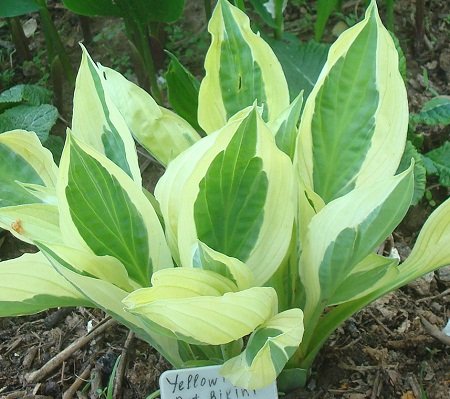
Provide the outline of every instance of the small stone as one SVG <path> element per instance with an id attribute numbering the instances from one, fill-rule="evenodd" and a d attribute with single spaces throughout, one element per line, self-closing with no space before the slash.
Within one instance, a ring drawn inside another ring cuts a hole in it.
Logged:
<path id="1" fill-rule="evenodd" d="M 430 293 L 430 285 L 434 278 L 434 273 L 433 272 L 429 273 L 428 273 L 412 282 L 407 285 L 419 294 L 419 295 L 424 296 L 429 295 Z"/>
<path id="2" fill-rule="evenodd" d="M 446 266 L 441 268 L 436 271 L 437 277 L 439 281 L 447 285 L 450 285 L 450 266 Z"/>

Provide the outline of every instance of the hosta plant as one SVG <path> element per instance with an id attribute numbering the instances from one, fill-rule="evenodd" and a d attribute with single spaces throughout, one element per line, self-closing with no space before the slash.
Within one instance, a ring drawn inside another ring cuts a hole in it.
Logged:
<path id="1" fill-rule="evenodd" d="M 404 172 L 396 174 L 405 144 L 408 119 L 406 91 L 398 69 L 398 56 L 391 38 L 379 19 L 375 2 L 371 3 L 363 21 L 341 35 L 331 48 L 325 65 L 304 105 L 300 94 L 290 105 L 287 85 L 281 67 L 269 46 L 251 30 L 247 16 L 225 0 L 219 0 L 208 27 L 213 39 L 205 61 L 206 75 L 200 85 L 197 116 L 200 134 L 178 115 L 156 104 L 148 94 L 116 72 L 93 62 L 85 51 L 76 82 L 72 128 L 68 133 L 59 168 L 33 132 L 13 131 L 0 135 L 1 168 L 0 223 L 20 239 L 36 244 L 40 252 L 0 263 L 0 317 L 37 312 L 51 307 L 81 305 L 101 308 L 149 342 L 176 368 L 222 363 L 221 373 L 238 386 L 259 389 L 279 377 L 283 388 L 302 385 L 322 344 L 345 319 L 380 296 L 450 262 L 450 200 L 441 205 L 427 221 L 409 258 L 404 263 L 376 254 L 377 248 L 401 221 L 410 204 L 413 192 L 413 162 Z M 143 189 L 133 137 L 167 168 L 152 194 Z"/>

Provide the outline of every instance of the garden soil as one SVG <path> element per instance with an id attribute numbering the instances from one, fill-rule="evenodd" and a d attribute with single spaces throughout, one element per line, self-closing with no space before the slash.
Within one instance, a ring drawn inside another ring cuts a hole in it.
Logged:
<path id="1" fill-rule="evenodd" d="M 383 297 L 345 322 L 329 339 L 315 362 L 312 375 L 306 388 L 286 395 L 286 399 L 328 399 L 335 398 L 358 399 L 450 399 L 450 347 L 439 333 L 450 318 L 450 271 L 447 267 Z M 61 398 L 67 390 L 72 389 L 74 398 L 103 398 L 110 374 L 118 356 L 126 359 L 119 367 L 121 398 L 145 398 L 158 388 L 159 374 L 170 367 L 159 354 L 123 327 L 110 321 L 103 326 L 105 315 L 102 311 L 80 308 L 50 310 L 33 316 L 0 319 L 0 398 Z M 411 110 L 416 111 L 435 93 L 445 94 L 450 92 L 450 7 L 448 0 L 426 0 L 423 39 L 417 38 L 414 1 L 398 0 L 395 4 L 396 31 L 406 55 L 408 71 L 407 84 Z M 115 27 L 116 21 L 94 20 L 92 26 L 94 41 L 88 47 L 93 57 L 106 65 L 111 65 L 109 58 L 114 56 L 115 66 L 127 73 L 126 58 L 117 56 L 128 51 L 124 46 L 123 34 L 119 31 L 105 43 L 104 37 Z M 181 48 L 183 61 L 201 74 L 198 54 L 187 51 L 192 45 L 191 37 L 206 40 L 201 17 L 201 2 L 189 1 L 178 42 L 170 44 Z M 408 255 L 422 224 L 433 208 L 428 201 L 424 200 L 410 210 L 406 219 L 393 235 L 394 244 L 403 259 Z M 76 43 L 82 38 L 77 18 L 65 11 L 58 3 L 50 2 L 53 15 L 76 67 L 81 56 Z M 312 8 L 290 6 L 287 11 L 286 26 L 306 40 L 311 36 L 311 24 L 299 25 L 298 20 L 311 20 Z M 8 232 L 0 237 L 0 259 L 4 260 L 35 251 L 34 247 L 18 242 Z M 146 186 L 151 190 L 163 170 L 153 162 L 142 155 L 141 165 Z M 15 67 L 17 83 L 35 81 L 37 71 L 14 64 L 14 57 L 10 60 L 3 60 L 0 71 Z M 441 128 L 423 129 L 426 149 L 431 149 L 449 139 L 449 131 Z M 64 349 L 83 339 L 92 327 L 97 334 L 78 349 L 70 351 L 63 361 L 56 362 Z M 434 200 L 439 203 L 448 196 L 448 192 L 431 180 L 428 184 Z M 52 358 L 57 366 L 34 381 L 30 376 Z M 362 13 L 360 1 L 344 1 L 344 13 Z M 63 119 L 70 120 L 71 92 L 64 101 Z M 332 27 L 337 27 L 343 22 L 334 16 L 324 39 L 332 41 Z M 33 51 L 41 51 L 45 46 L 37 33 L 31 44 Z M 0 42 L 8 44 L 7 32 L 4 26 L 0 31 Z M 197 51 L 204 52 L 205 45 Z"/>

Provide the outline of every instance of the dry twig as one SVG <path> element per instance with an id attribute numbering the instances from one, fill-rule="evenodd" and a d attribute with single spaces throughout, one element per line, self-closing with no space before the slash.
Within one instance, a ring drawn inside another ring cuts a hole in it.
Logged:
<path id="1" fill-rule="evenodd" d="M 81 386 L 84 382 L 86 382 L 89 376 L 91 371 L 92 365 L 88 365 L 79 376 L 76 376 L 76 378 L 72 385 L 65 391 L 63 395 L 63 399 L 72 399 L 77 391 Z"/>
<path id="2" fill-rule="evenodd" d="M 26 382 L 33 383 L 42 380 L 44 377 L 60 365 L 67 359 L 76 351 L 81 348 L 97 336 L 101 334 L 114 324 L 116 324 L 116 321 L 109 318 L 106 318 L 96 326 L 87 334 L 77 340 L 71 344 L 51 359 L 38 370 L 31 373 L 25 375 Z"/>
<path id="3" fill-rule="evenodd" d="M 124 346 L 122 350 L 121 357 L 117 369 L 115 379 L 113 394 L 113 399 L 120 399 L 122 396 L 122 392 L 123 380 L 126 368 L 128 353 L 131 344 L 134 337 L 134 333 L 130 331 L 126 339 Z"/>
<path id="4" fill-rule="evenodd" d="M 424 328 L 430 335 L 446 345 L 450 346 L 450 337 L 443 333 L 439 328 L 432 324 L 422 316 L 420 316 L 421 321 Z"/>

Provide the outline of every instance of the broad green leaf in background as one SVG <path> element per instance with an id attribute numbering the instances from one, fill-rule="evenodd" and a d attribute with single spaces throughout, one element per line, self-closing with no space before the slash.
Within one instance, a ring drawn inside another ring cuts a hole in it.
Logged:
<path id="1" fill-rule="evenodd" d="M 93 305 L 84 295 L 77 290 L 63 277 L 58 273 L 41 253 L 34 254 L 25 254 L 18 258 L 6 261 L 0 263 L 0 317 L 8 317 L 36 313 L 50 308 L 66 306 L 84 306 L 89 307 Z"/>
<path id="2" fill-rule="evenodd" d="M 205 59 L 206 76 L 201 83 L 199 97 L 199 111 L 198 118 L 200 126 L 209 134 L 223 127 L 229 118 L 246 107 L 254 104 L 263 105 L 263 117 L 265 121 L 274 120 L 289 104 L 289 97 L 287 84 L 282 69 L 271 48 L 262 38 L 251 30 L 248 17 L 241 11 L 226 1 L 219 0 L 218 5 L 215 9 L 208 28 L 212 36 L 212 42 Z"/>
<path id="3" fill-rule="evenodd" d="M 365 19 L 343 33 L 329 50 L 328 58 L 313 90 L 306 101 L 300 126 L 297 154 L 298 168 L 306 186 L 310 187 L 327 202 L 339 197 L 368 180 L 374 181 L 393 175 L 397 169 L 402 155 L 406 138 L 408 122 L 408 110 L 406 90 L 398 68 L 398 54 L 389 32 L 383 27 L 374 1 L 367 10 Z"/>
<path id="4" fill-rule="evenodd" d="M 109 255 L 118 259 L 126 268 L 131 279 L 142 286 L 148 286 L 152 272 L 158 269 L 172 266 L 171 258 L 158 217 L 142 191 L 123 171 L 107 158 L 78 141 L 69 134 L 61 160 L 58 193 L 61 217 L 64 222 L 61 227 L 64 239 L 80 249 L 90 250 L 98 256 Z"/>
<path id="5" fill-rule="evenodd" d="M 38 138 L 34 133 L 21 130 L 16 130 L 6 133 L 0 134 L 0 180 L 2 183 L 0 186 L 0 207 L 41 202 L 35 195 L 33 195 L 18 183 L 26 183 L 35 184 L 48 187 L 54 189 L 56 182 L 57 168 L 49 151 L 43 147 Z"/>
<path id="6" fill-rule="evenodd" d="M 73 12 L 83 15 L 92 16 L 98 15 L 103 16 L 112 16 L 137 19 L 143 23 L 147 23 L 151 21 L 164 22 L 170 22 L 174 21 L 180 17 L 184 6 L 184 0 L 172 0 L 168 1 L 164 0 L 98 0 L 94 1 L 88 0 L 64 0 L 64 5 Z"/>
<path id="7" fill-rule="evenodd" d="M 112 16 L 121 17 L 122 15 L 121 10 L 117 6 L 113 0 L 98 0 L 94 1 L 88 0 L 63 0 L 64 5 L 70 10 L 78 14 L 89 16 Z"/>
<path id="8" fill-rule="evenodd" d="M 37 85 L 27 84 L 21 84 L 11 87 L 11 88 L 0 93 L 0 111 L 13 106 L 21 104 L 36 105 L 34 106 L 50 103 L 52 98 L 52 93 L 48 90 L 44 88 Z"/>
<path id="9" fill-rule="evenodd" d="M 400 173 L 407 169 L 411 163 L 411 159 L 414 159 L 414 193 L 411 205 L 416 205 L 422 198 L 425 192 L 426 186 L 426 171 L 423 159 L 423 154 L 422 156 L 408 139 L 405 150 L 398 168 L 397 173 Z"/>
<path id="10" fill-rule="evenodd" d="M 224 364 L 220 372 L 225 377 L 237 386 L 244 386 L 250 389 L 256 389 L 263 388 L 277 377 L 283 369 L 287 362 L 296 350 L 302 339 L 304 329 L 303 326 L 303 313 L 299 308 L 294 308 L 277 314 L 258 328 L 251 334 L 245 350 L 240 355 L 229 360 Z"/>
<path id="11" fill-rule="evenodd" d="M 271 46 L 278 59 L 281 64 L 288 83 L 290 96 L 291 100 L 295 99 L 303 89 L 303 94 L 305 101 L 312 90 L 326 61 L 329 47 L 329 45 L 312 41 L 306 42 L 300 42 L 297 37 L 292 36 L 285 34 L 282 40 L 268 40 Z"/>
<path id="12" fill-rule="evenodd" d="M 44 142 L 48 137 L 50 131 L 56 122 L 58 115 L 58 110 L 53 106 L 49 104 L 45 104 L 34 106 L 26 105 L 21 105 L 5 110 L 0 116 L 0 133 L 13 130 L 14 129 L 21 129 L 35 132 L 41 141 Z"/>
<path id="13" fill-rule="evenodd" d="M 428 125 L 437 125 L 441 124 L 446 125 L 450 124 L 450 96 L 437 96 L 425 103 L 421 110 L 418 114 L 411 114 L 411 120 L 415 123 L 420 123 Z"/>
<path id="14" fill-rule="evenodd" d="M 168 96 L 169 103 L 177 114 L 184 118 L 187 122 L 197 130 L 201 129 L 198 123 L 197 117 L 198 109 L 198 97 L 200 84 L 196 78 L 183 66 L 173 54 L 168 53 L 171 59 L 168 69 L 165 76 L 167 82 Z"/>
<path id="15" fill-rule="evenodd" d="M 450 187 L 450 142 L 446 141 L 443 145 L 430 151 L 423 156 L 424 162 L 427 169 L 427 173 L 432 174 L 437 174 L 439 178 L 439 183 L 443 186 Z"/>
<path id="16" fill-rule="evenodd" d="M 32 0 L 2 0 L 0 3 L 0 17 L 14 17 L 23 15 L 38 11 L 40 7 L 37 2 L 38 1 Z"/>
<path id="17" fill-rule="evenodd" d="M 105 90 L 121 114 L 136 140 L 153 155 L 156 160 L 165 166 L 173 159 L 200 139 L 198 133 L 182 118 L 173 112 L 158 105 L 147 92 L 125 78 L 119 73 L 109 68 L 100 67 L 102 74 L 102 83 Z"/>

